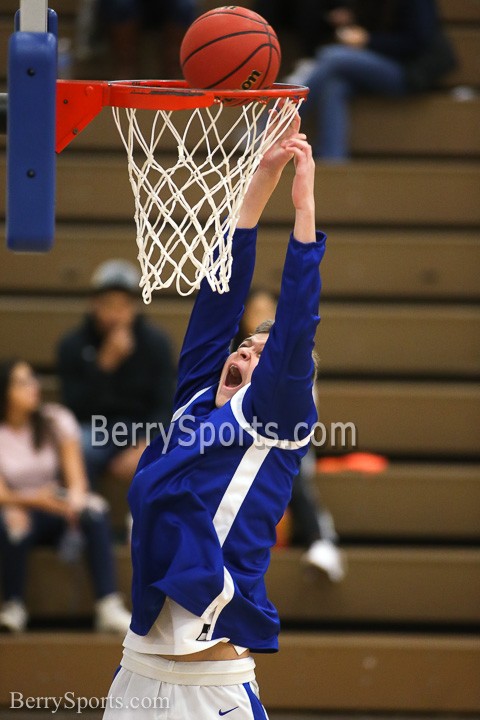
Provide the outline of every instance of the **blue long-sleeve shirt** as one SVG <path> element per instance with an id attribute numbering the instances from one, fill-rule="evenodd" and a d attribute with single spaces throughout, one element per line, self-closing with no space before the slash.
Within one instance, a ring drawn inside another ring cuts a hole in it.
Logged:
<path id="1" fill-rule="evenodd" d="M 318 233 L 316 242 L 304 244 L 290 238 L 275 321 L 250 384 L 243 387 L 220 409 L 214 404 L 221 371 L 228 356 L 231 338 L 236 334 L 254 269 L 256 230 L 236 230 L 233 242 L 234 260 L 229 295 L 214 294 L 204 282 L 194 305 L 180 358 L 175 410 L 167 439 L 160 436 L 145 450 L 128 494 L 132 512 L 133 612 L 131 630 L 145 636 L 155 621 L 167 596 L 198 617 L 214 609 L 214 621 L 209 624 L 205 640 L 227 637 L 233 644 L 257 651 L 276 651 L 279 624 L 277 612 L 267 597 L 264 581 L 277 526 L 289 501 L 293 477 L 308 446 L 311 429 L 317 418 L 312 393 L 313 360 L 311 356 L 317 323 L 321 282 L 318 268 L 325 250 L 325 235 Z"/>

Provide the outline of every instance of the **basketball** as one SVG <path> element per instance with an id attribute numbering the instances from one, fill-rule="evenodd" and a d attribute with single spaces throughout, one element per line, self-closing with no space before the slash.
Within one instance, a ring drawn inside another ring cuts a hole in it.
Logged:
<path id="1" fill-rule="evenodd" d="M 243 90 L 268 88 L 275 82 L 280 66 L 281 52 L 277 35 L 267 21 L 258 14 L 244 7 L 232 6 L 224 6 L 212 10 L 200 16 L 190 27 L 185 34 L 180 51 L 180 62 L 185 79 L 190 86 L 206 89 Z"/>

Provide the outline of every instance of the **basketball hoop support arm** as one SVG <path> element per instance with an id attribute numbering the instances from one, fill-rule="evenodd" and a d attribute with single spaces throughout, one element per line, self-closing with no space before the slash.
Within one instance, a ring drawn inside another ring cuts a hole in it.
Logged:
<path id="1" fill-rule="evenodd" d="M 104 96 L 108 88 L 108 83 L 104 81 L 95 81 L 88 83 L 81 81 L 67 81 L 57 80 L 57 88 L 56 101 L 57 107 L 56 138 L 55 149 L 58 154 L 98 115 L 106 103 Z"/>
<path id="2" fill-rule="evenodd" d="M 179 100 L 181 96 L 181 108 L 207 107 L 213 105 L 216 100 L 215 94 L 211 92 L 186 88 L 182 81 L 172 82 L 157 81 L 157 87 L 153 88 L 138 81 L 125 81 L 109 82 L 105 81 L 57 80 L 57 98 L 56 152 L 60 153 L 100 112 L 104 106 L 111 106 L 147 109 L 177 110 L 180 106 Z"/>

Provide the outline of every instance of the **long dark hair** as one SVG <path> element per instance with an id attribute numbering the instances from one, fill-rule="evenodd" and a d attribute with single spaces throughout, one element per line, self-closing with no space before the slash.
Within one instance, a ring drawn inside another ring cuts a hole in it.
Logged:
<path id="1" fill-rule="evenodd" d="M 29 364 L 20 358 L 11 358 L 0 363 L 0 423 L 5 422 L 8 408 L 8 391 L 11 383 L 13 371 L 17 365 L 22 363 Z M 33 435 L 33 443 L 35 448 L 40 449 L 47 441 L 55 439 L 49 420 L 44 416 L 41 406 L 32 412 L 30 419 Z"/>

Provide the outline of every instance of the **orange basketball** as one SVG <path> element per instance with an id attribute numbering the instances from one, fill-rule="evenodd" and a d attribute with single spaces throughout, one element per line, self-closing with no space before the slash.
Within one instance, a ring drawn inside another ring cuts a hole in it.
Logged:
<path id="1" fill-rule="evenodd" d="M 180 56 L 181 65 L 185 79 L 191 87 L 210 89 L 244 90 L 268 88 L 274 83 L 278 74 L 281 57 L 280 47 L 276 33 L 268 23 L 258 14 L 246 8 L 235 6 L 224 6 L 212 10 L 200 16 L 188 29 L 181 45 Z"/>

